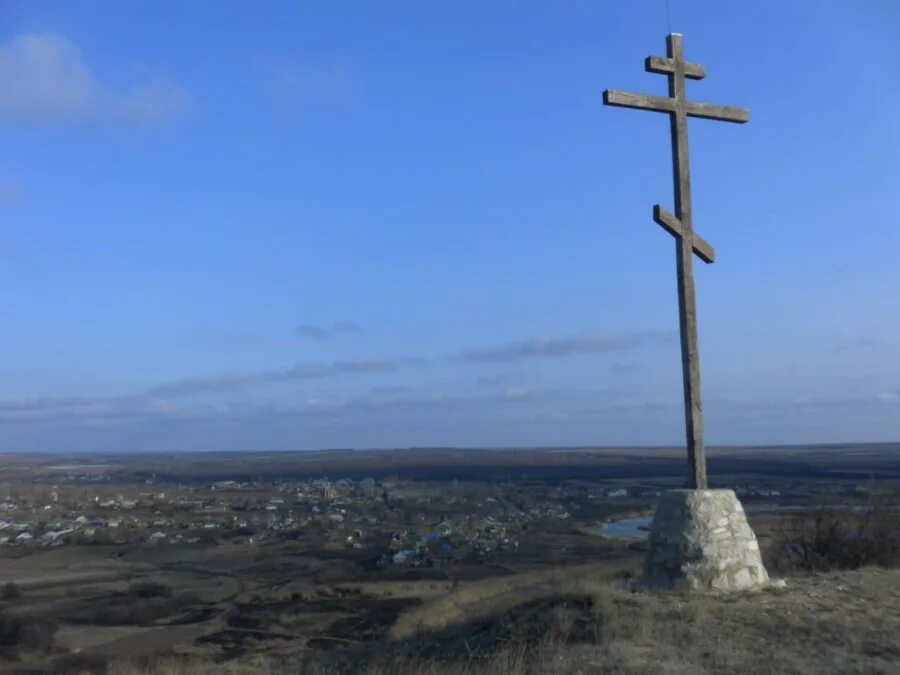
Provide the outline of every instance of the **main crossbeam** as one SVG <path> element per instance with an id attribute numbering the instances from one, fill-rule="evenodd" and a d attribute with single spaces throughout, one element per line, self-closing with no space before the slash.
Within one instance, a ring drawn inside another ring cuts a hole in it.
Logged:
<path id="1" fill-rule="evenodd" d="M 644 94 L 640 94 L 607 89 L 603 94 L 603 103 L 607 105 L 660 112 L 670 113 L 677 112 L 678 102 L 673 98 Z M 682 107 L 685 115 L 693 117 L 718 120 L 736 123 L 746 123 L 749 119 L 749 110 L 738 107 L 696 102 L 683 102 Z"/>

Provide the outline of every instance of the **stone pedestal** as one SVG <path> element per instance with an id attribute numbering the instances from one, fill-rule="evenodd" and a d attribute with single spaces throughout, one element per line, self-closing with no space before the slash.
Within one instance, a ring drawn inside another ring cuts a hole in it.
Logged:
<path id="1" fill-rule="evenodd" d="M 732 490 L 672 490 L 662 494 L 651 525 L 642 585 L 649 589 L 720 590 L 747 590 L 764 586 L 768 583 L 768 575 L 763 565 L 756 536 L 750 527 L 741 504 Z"/>

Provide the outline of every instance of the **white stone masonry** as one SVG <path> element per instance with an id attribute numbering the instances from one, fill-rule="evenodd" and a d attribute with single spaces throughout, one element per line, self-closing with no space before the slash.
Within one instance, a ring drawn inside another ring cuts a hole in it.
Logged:
<path id="1" fill-rule="evenodd" d="M 733 490 L 671 490 L 663 493 L 652 521 L 642 583 L 643 587 L 651 589 L 718 590 L 747 590 L 762 587 L 770 580 L 762 561 L 757 539 L 747 520 L 744 510 Z"/>

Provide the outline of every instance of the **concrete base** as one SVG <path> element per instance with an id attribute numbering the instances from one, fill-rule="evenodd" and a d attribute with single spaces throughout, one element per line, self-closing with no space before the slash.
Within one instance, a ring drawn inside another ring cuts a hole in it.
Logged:
<path id="1" fill-rule="evenodd" d="M 699 590 L 747 590 L 765 586 L 769 580 L 762 561 L 756 536 L 750 527 L 741 504 L 732 490 L 674 490 L 662 493 L 651 526 L 642 584 L 644 588 Z"/>

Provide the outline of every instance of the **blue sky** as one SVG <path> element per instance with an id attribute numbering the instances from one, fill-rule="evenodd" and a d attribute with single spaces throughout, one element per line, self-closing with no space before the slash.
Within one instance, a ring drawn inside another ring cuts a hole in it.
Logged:
<path id="1" fill-rule="evenodd" d="M 644 56 L 664 54 L 665 2 L 273 2 L 269 3 L 5 2 L 0 10 L 0 401 L 0 450 L 196 450 L 456 445 L 679 444 L 683 433 L 673 242 L 650 218 L 653 203 L 673 208 L 667 122 L 662 115 L 602 107 L 603 88 L 664 93 L 665 77 L 643 73 Z M 710 444 L 899 440 L 900 430 L 900 229 L 896 217 L 900 167 L 900 4 L 890 1 L 728 3 L 671 1 L 672 30 L 684 33 L 686 57 L 707 65 L 707 79 L 687 85 L 691 99 L 750 108 L 749 125 L 690 121 L 695 227 L 718 251 L 716 264 L 696 267 L 707 438 Z"/>

